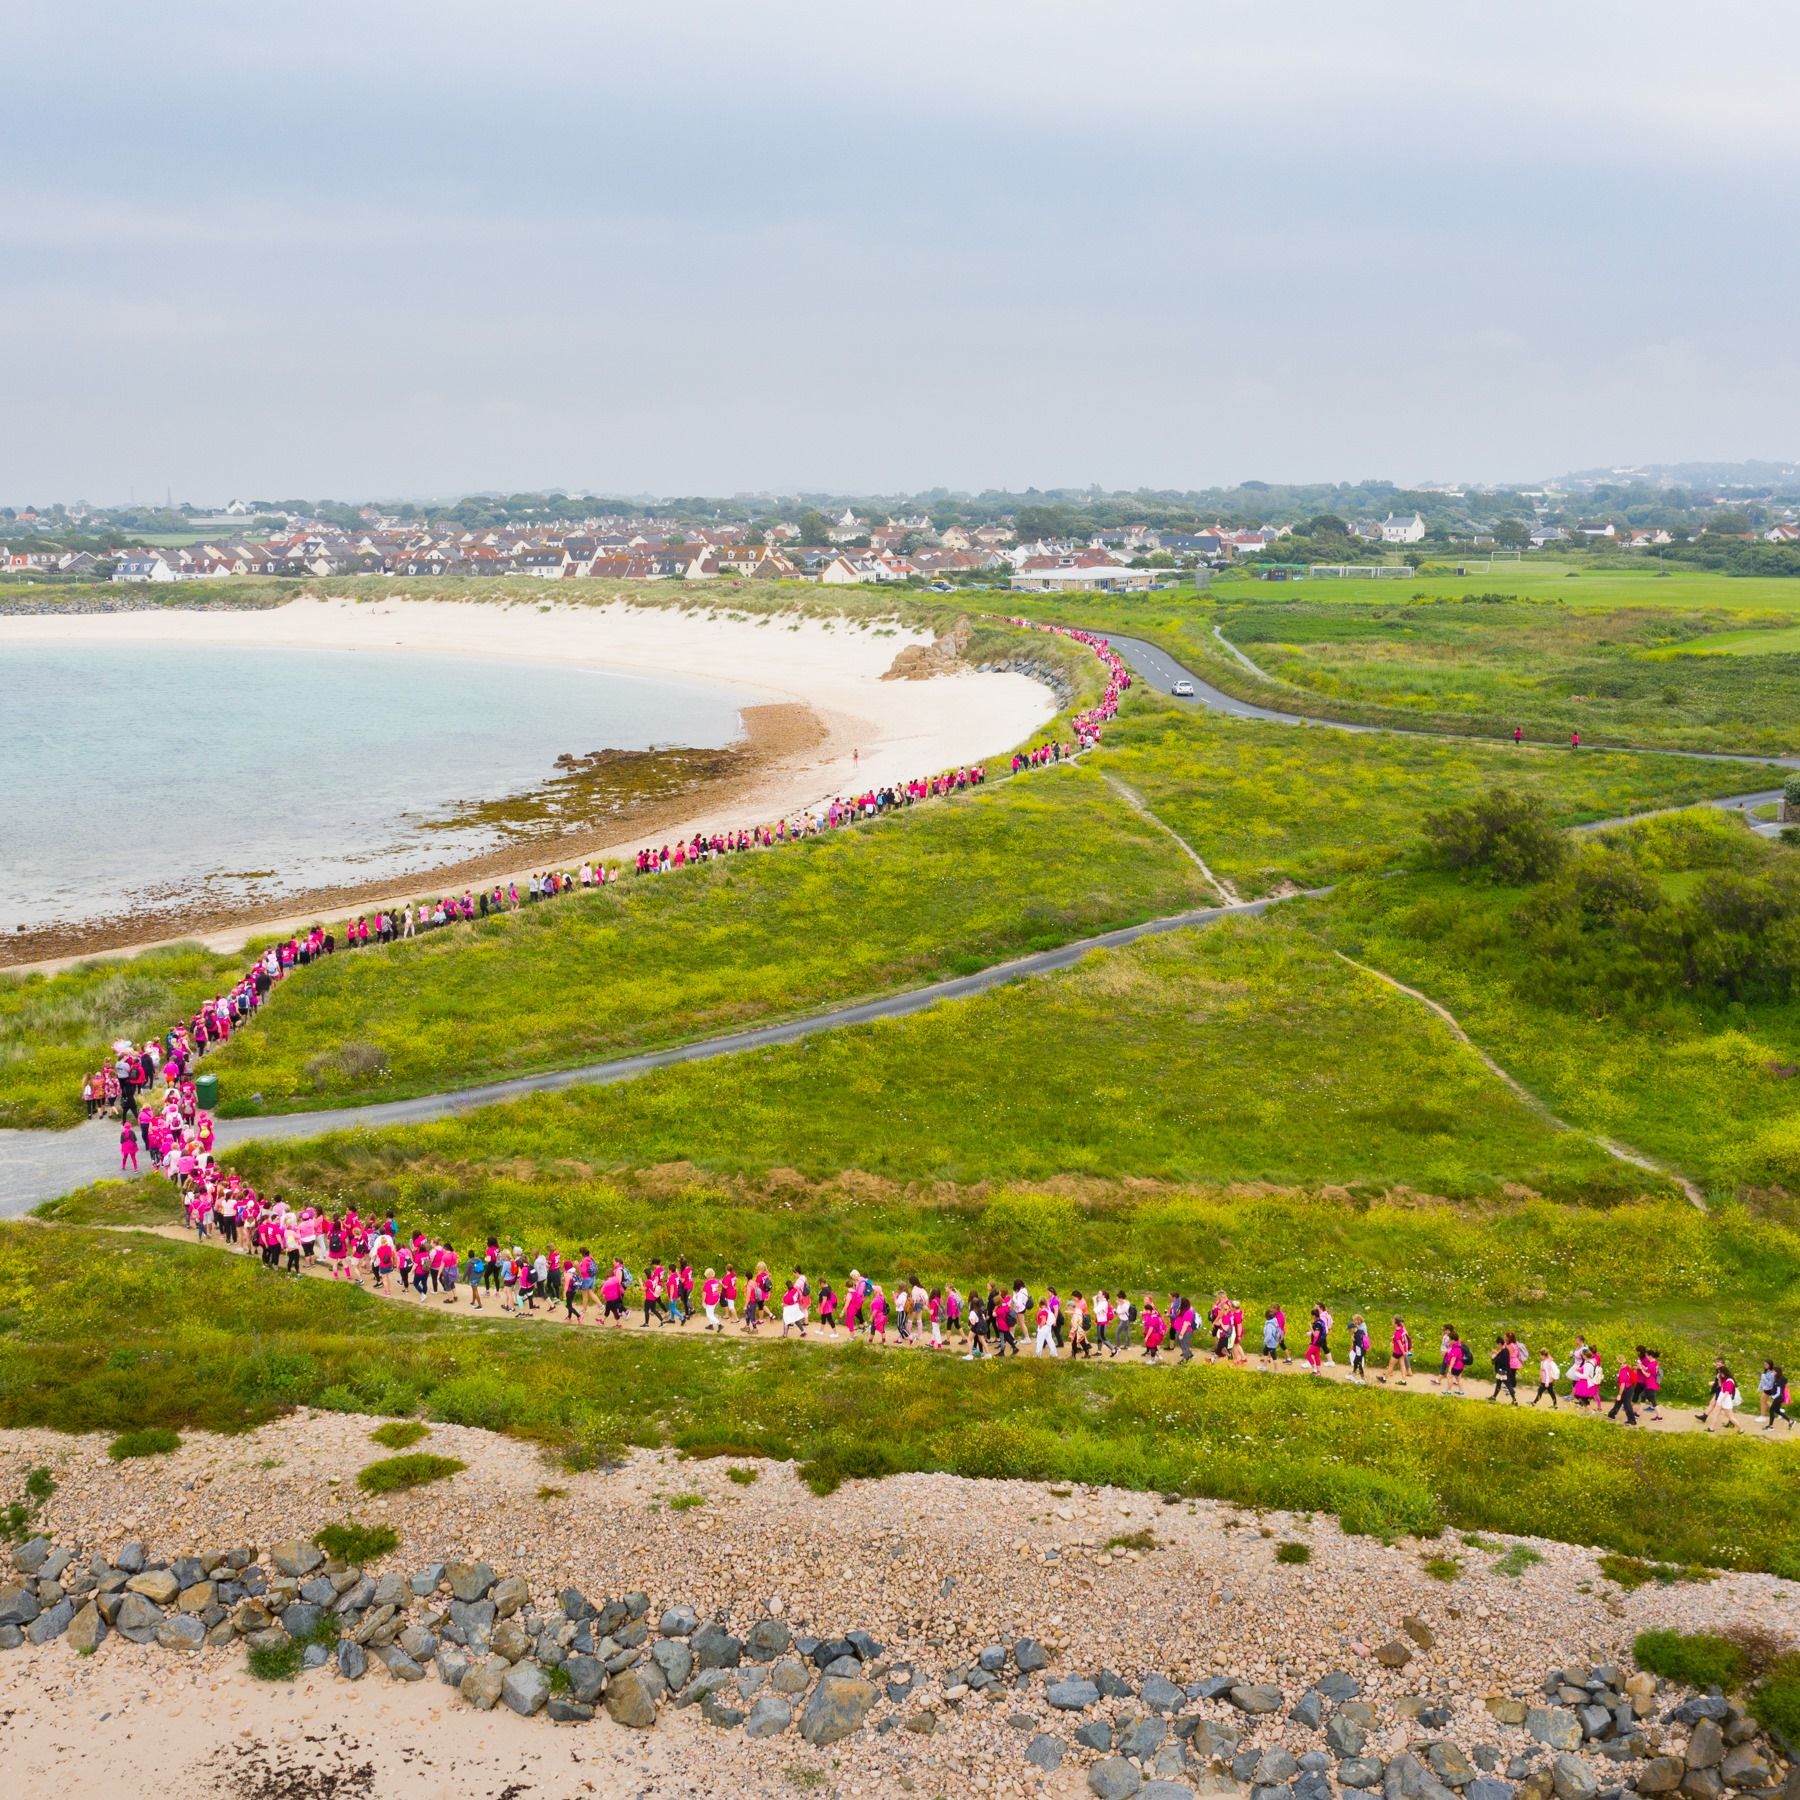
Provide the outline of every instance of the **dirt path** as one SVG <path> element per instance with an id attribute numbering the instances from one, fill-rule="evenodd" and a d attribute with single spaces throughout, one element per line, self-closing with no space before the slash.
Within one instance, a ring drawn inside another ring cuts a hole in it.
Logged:
<path id="1" fill-rule="evenodd" d="M 1109 786 L 1146 819 L 1168 835 L 1197 867 L 1226 904 L 1242 904 L 1242 898 L 1232 885 L 1216 874 L 1184 838 L 1156 814 L 1135 790 L 1111 773 L 1102 776 Z"/>
<path id="2" fill-rule="evenodd" d="M 717 1334 L 708 1333 L 699 1319 L 685 1326 L 642 1324 L 641 1308 L 622 1325 L 603 1325 L 599 1301 L 591 1301 L 580 1324 L 567 1319 L 561 1302 L 544 1301 L 537 1310 L 518 1315 L 501 1312 L 499 1294 L 490 1294 L 479 1311 L 470 1305 L 466 1283 L 450 1303 L 437 1294 L 420 1295 L 391 1285 L 378 1290 L 364 1286 L 386 1302 L 429 1311 L 510 1323 L 522 1329 L 557 1329 L 625 1336 L 673 1332 L 680 1338 L 703 1346 L 750 1340 L 788 1345 L 797 1353 L 847 1348 L 851 1341 L 847 1334 L 825 1334 L 814 1320 L 806 1336 L 782 1337 L 779 1317 L 754 1335 L 736 1324 Z M 1414 1357 L 1421 1370 L 1410 1379 L 1384 1377 L 1385 1352 L 1370 1355 L 1369 1386 L 1388 1386 L 1415 1396 L 1487 1402 L 1493 1380 L 1476 1372 L 1487 1367 L 1477 1345 L 1478 1362 L 1459 1391 L 1440 1387 L 1424 1368 L 1429 1359 L 1423 1348 Z M 1246 1378 L 1295 1375 L 1349 1385 L 1348 1364 L 1332 1363 L 1314 1375 L 1298 1353 L 1270 1365 L 1259 1353 L 1238 1365 Z M 1639 1430 L 1699 1434 L 1703 1429 L 1692 1410 L 1673 1405 L 1656 1421 L 1640 1414 Z M 109 1227 L 120 1232 L 145 1231 L 171 1241 L 193 1243 L 191 1231 L 173 1225 Z M 966 1338 L 934 1353 L 920 1341 L 909 1346 L 893 1341 L 879 1347 L 887 1352 L 960 1356 Z M 1565 1391 L 1558 1409 L 1543 1403 L 1536 1411 L 1546 1416 L 1593 1416 L 1575 1405 Z M 1133 1343 L 1118 1359 L 1134 1366 L 1147 1366 L 1138 1328 Z M 324 1265 L 302 1263 L 306 1279 L 328 1281 L 335 1279 Z M 1218 1366 L 1203 1338 L 1196 1338 L 1194 1362 Z M 1733 1433 L 1761 1440 L 1763 1424 L 1753 1417 Z M 1800 1434 L 1791 1429 L 1767 1434 L 1772 1443 L 1800 1444 Z M 1536 1383 L 1530 1368 L 1520 1372 L 1524 1410 Z M 1178 1351 L 1168 1349 L 1155 1366 L 1176 1370 Z M 206 1247 L 222 1254 L 247 1255 L 209 1237 Z M 1020 1360 L 1031 1360 L 1031 1336 L 1024 1334 Z M 1341 1352 L 1348 1319 L 1334 1323 Z M 983 1358 L 984 1370 L 982 1378 L 997 1367 L 998 1358 Z M 1296 1319 L 1290 1336 L 1303 1338 L 1301 1322 Z M 1560 1363 L 1571 1347 L 1553 1346 Z M 1101 1353 L 1096 1362 L 1115 1360 Z"/>

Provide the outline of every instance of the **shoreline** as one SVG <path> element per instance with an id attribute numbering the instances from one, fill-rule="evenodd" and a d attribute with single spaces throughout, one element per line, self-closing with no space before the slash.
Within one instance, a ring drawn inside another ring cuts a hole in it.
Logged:
<path id="1" fill-rule="evenodd" d="M 743 693 L 746 738 L 723 754 L 742 757 L 742 768 L 568 830 L 439 863 L 410 875 L 273 896 L 265 903 L 138 908 L 9 933 L 0 943 L 0 970 L 53 973 L 84 961 L 191 941 L 221 953 L 241 950 L 251 938 L 301 928 L 332 912 L 366 910 L 599 858 L 627 858 L 646 842 L 770 822 L 814 808 L 836 795 L 982 760 L 1012 749 L 1055 715 L 1057 702 L 1049 687 L 1026 674 L 968 669 L 893 679 L 896 658 L 933 640 L 902 625 L 782 614 L 741 617 L 629 605 L 559 604 L 549 595 L 540 606 L 397 598 L 363 602 L 302 597 L 275 608 L 0 616 L 0 645 L 49 642 L 328 649 L 392 655 L 420 652 L 605 669 L 612 673 L 679 677 Z M 513 797 L 527 803 L 545 789 Z"/>

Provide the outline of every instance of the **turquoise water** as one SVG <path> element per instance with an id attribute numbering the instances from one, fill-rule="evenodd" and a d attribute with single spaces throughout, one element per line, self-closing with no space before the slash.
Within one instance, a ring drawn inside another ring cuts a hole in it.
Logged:
<path id="1" fill-rule="evenodd" d="M 740 707 L 750 697 L 721 688 L 557 666 L 425 655 L 295 649 L 33 645 L 0 647 L 0 931 L 178 903 L 262 901 L 313 888 L 389 880 L 495 847 L 499 839 L 485 828 L 424 831 L 459 801 L 499 798 L 550 779 L 558 754 L 673 746 L 720 747 L 741 737 Z"/>

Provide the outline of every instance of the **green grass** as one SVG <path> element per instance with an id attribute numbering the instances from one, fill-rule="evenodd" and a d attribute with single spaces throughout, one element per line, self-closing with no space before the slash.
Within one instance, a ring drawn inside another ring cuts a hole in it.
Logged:
<path id="1" fill-rule="evenodd" d="M 1640 1669 L 1693 1688 L 1734 1690 L 1742 1685 L 1750 1670 L 1742 1647 L 1723 1636 L 1706 1633 L 1684 1633 L 1673 1630 L 1653 1630 L 1638 1634 L 1632 1650 Z"/>
<path id="2" fill-rule="evenodd" d="M 1453 1012 L 1476 1041 L 1567 1120 L 1666 1160 L 1721 1196 L 1740 1190 L 1780 1217 L 1799 1218 L 1788 1197 L 1800 1189 L 1800 1082 L 1788 1073 L 1800 1064 L 1800 1001 L 1710 1001 L 1682 991 L 1633 991 L 1643 959 L 1597 935 L 1573 935 L 1561 926 L 1540 934 L 1530 921 L 1534 890 L 1500 887 L 1423 872 L 1348 884 L 1323 904 L 1305 904 L 1302 922 L 1326 941 L 1426 992 Z M 1792 867 L 1792 853 L 1718 820 L 1676 820 L 1635 829 L 1647 866 Z"/>
<path id="3" fill-rule="evenodd" d="M 347 1520 L 329 1524 L 315 1533 L 313 1541 L 326 1555 L 347 1566 L 359 1567 L 378 1560 L 398 1547 L 400 1535 L 389 1525 L 366 1526 Z"/>
<path id="4" fill-rule="evenodd" d="M 1129 1534 L 1116 1535 L 1108 1539 L 1103 1547 L 1106 1551 L 1131 1550 L 1146 1553 L 1156 1550 L 1159 1546 L 1157 1538 L 1152 1530 L 1145 1528 Z"/>
<path id="5" fill-rule="evenodd" d="M 415 1420 L 392 1420 L 378 1427 L 370 1433 L 371 1441 L 391 1450 L 400 1451 L 408 1449 L 428 1435 L 429 1427 Z"/>
<path id="6" fill-rule="evenodd" d="M 827 1033 L 797 1045 L 681 1066 L 620 1084 L 547 1096 L 407 1130 L 244 1147 L 233 1158 L 259 1185 L 336 1205 L 345 1199 L 422 1214 L 461 1245 L 499 1226 L 560 1241 L 627 1225 L 599 1171 L 693 1165 L 715 1175 L 761 1175 L 785 1167 L 812 1181 L 855 1170 L 884 1182 L 1150 1178 L 1174 1181 L 1410 1189 L 1455 1198 L 1502 1195 L 1517 1184 L 1557 1198 L 1611 1201 L 1642 1193 L 1647 1181 L 1579 1137 L 1551 1129 L 1519 1103 L 1417 1003 L 1351 968 L 1277 916 L 1168 934 L 911 1018 Z M 667 1228 L 717 1260 L 754 1246 L 670 1223 Z M 903 1222 L 883 1215 L 890 1256 L 909 1253 Z M 83 1204 L 49 1209 L 52 1217 L 93 1218 Z"/>
<path id="7" fill-rule="evenodd" d="M 1311 1562 L 1312 1550 L 1310 1545 L 1301 1541 L 1293 1540 L 1284 1542 L 1277 1546 L 1275 1557 L 1277 1563 L 1285 1565 L 1303 1565 Z"/>
<path id="8" fill-rule="evenodd" d="M 1424 814 L 1474 799 L 1501 783 L 1541 798 L 1559 824 L 1575 824 L 1779 785 L 1779 768 L 1622 753 L 1578 757 L 1564 750 L 1315 730 L 1221 718 L 1156 701 L 1136 705 L 1109 734 L 1095 766 L 1126 781 L 1221 876 L 1249 898 L 1289 883 L 1311 888 L 1356 873 L 1392 869 L 1412 856 Z"/>
<path id="9" fill-rule="evenodd" d="M 1600 1556 L 1598 1565 L 1602 1575 L 1626 1591 L 1633 1591 L 1653 1582 L 1660 1585 L 1709 1582 L 1715 1578 L 1716 1571 L 1693 1565 L 1678 1565 L 1613 1554 Z"/>
<path id="10" fill-rule="evenodd" d="M 1461 1557 L 1450 1554 L 1433 1554 L 1425 1557 L 1422 1562 L 1423 1571 L 1431 1578 L 1444 1583 L 1452 1583 L 1461 1577 L 1465 1564 Z"/>
<path id="11" fill-rule="evenodd" d="M 1780 1736 L 1791 1751 L 1800 1746 L 1800 1654 L 1790 1654 L 1777 1659 L 1749 1697 L 1749 1711 L 1764 1728 Z"/>
<path id="12" fill-rule="evenodd" d="M 749 1341 L 699 1346 L 662 1339 L 624 1341 L 419 1313 L 336 1283 L 282 1281 L 254 1262 L 156 1238 L 0 1225 L 0 1426 L 113 1431 L 130 1422 L 236 1429 L 301 1405 L 426 1416 L 499 1427 L 582 1454 L 584 1446 L 739 1441 L 776 1457 L 798 1456 L 813 1487 L 827 1492 L 845 1479 L 921 1470 L 1213 1496 L 1249 1507 L 1337 1513 L 1350 1531 L 1430 1536 L 1445 1528 L 1533 1534 L 1738 1568 L 1763 1568 L 1800 1552 L 1800 1459 L 1764 1444 L 1690 1436 L 1633 1436 L 1596 1420 L 1430 1403 L 1418 1397 L 1212 1369 L 1096 1368 L 1028 1359 L 979 1381 L 957 1360 Z"/>
<path id="13" fill-rule="evenodd" d="M 1542 1555 L 1526 1545 L 1513 1545 L 1495 1559 L 1491 1569 L 1494 1573 L 1510 1578 L 1519 1578 L 1529 1568 L 1542 1562 Z"/>
<path id="14" fill-rule="evenodd" d="M 734 1466 L 726 1471 L 728 1479 L 737 1486 L 752 1486 L 759 1478 L 760 1470 L 754 1467 Z"/>
<path id="15" fill-rule="evenodd" d="M 302 1667 L 303 1645 L 292 1639 L 280 1644 L 252 1646 L 247 1655 L 247 1670 L 254 1679 L 272 1683 L 290 1681 L 297 1677 Z"/>
<path id="16" fill-rule="evenodd" d="M 391 1456 L 364 1466 L 357 1475 L 358 1486 L 367 1492 L 377 1494 L 407 1491 L 451 1477 L 468 1466 L 462 1461 L 452 1457 L 428 1453 Z"/>
<path id="17" fill-rule="evenodd" d="M 165 1427 L 151 1426 L 129 1429 L 116 1436 L 108 1447 L 108 1453 L 114 1462 L 172 1453 L 181 1447 L 181 1439 L 178 1433 Z"/>
<path id="18" fill-rule="evenodd" d="M 676 1512 L 684 1512 L 698 1508 L 706 1503 L 706 1496 L 697 1492 L 685 1492 L 671 1497 L 668 1502 L 669 1510 Z"/>

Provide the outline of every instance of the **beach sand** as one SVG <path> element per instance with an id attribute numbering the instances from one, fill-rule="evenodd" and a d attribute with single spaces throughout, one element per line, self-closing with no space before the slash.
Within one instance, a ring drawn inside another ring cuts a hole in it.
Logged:
<path id="1" fill-rule="evenodd" d="M 388 598 L 370 602 L 305 597 L 272 609 L 177 608 L 0 616 L 0 643 L 142 644 L 354 650 L 403 659 L 410 652 L 551 663 L 716 683 L 742 696 L 747 728 L 741 767 L 729 779 L 590 828 L 472 858 L 451 858 L 431 872 L 367 886 L 281 895 L 263 906 L 220 911 L 214 905 L 104 917 L 12 937 L 0 945 L 0 966 L 51 970 L 98 953 L 194 938 L 217 950 L 236 950 L 253 936 L 299 928 L 318 919 L 573 865 L 585 857 L 631 856 L 643 843 L 791 818 L 838 795 L 994 757 L 1031 737 L 1057 710 L 1050 688 L 1023 674 L 964 669 L 926 679 L 884 680 L 902 650 L 930 643 L 928 635 L 890 623 L 782 615 L 727 617 L 728 601 L 718 611 L 561 603 L 549 595 L 541 605 Z"/>

